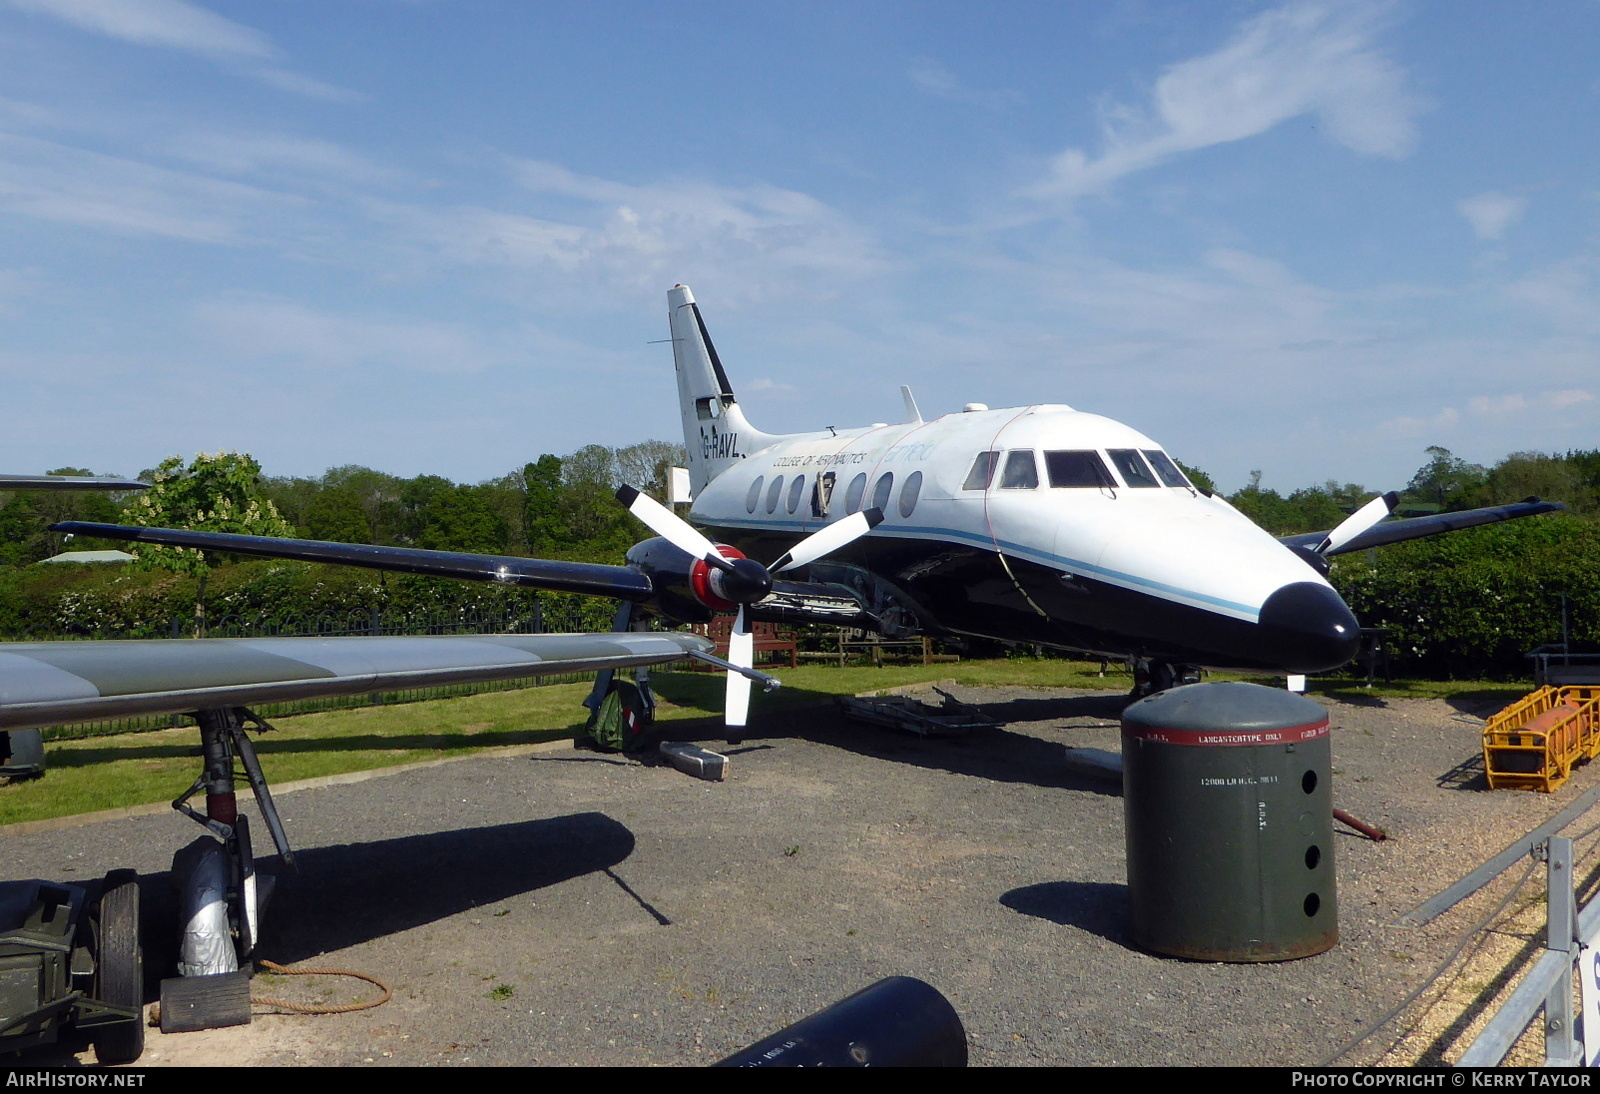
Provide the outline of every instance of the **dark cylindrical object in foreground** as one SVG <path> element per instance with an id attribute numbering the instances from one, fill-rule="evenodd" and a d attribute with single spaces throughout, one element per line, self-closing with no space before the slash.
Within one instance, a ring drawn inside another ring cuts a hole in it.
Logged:
<path id="1" fill-rule="evenodd" d="M 1331 754 L 1327 711 L 1311 700 L 1284 690 L 1220 681 L 1177 687 L 1136 702 L 1124 710 L 1122 726 L 1128 879 L 1133 941 L 1147 950 L 1200 960 L 1242 962 L 1286 960 L 1321 953 L 1338 942 L 1331 798 Z"/>
<path id="2" fill-rule="evenodd" d="M 0 731 L 0 755 L 0 774 L 13 777 L 30 777 L 42 774 L 45 768 L 45 757 L 41 731 L 37 729 Z"/>
<path id="3" fill-rule="evenodd" d="M 967 1063 L 967 1038 L 958 1014 L 939 991 L 921 980 L 904 976 L 887 978 L 716 1063 L 717 1067 L 964 1067 Z"/>

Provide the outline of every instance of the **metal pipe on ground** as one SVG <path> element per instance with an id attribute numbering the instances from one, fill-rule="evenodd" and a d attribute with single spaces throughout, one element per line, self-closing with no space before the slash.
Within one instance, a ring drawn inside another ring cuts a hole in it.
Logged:
<path id="1" fill-rule="evenodd" d="M 938 990 L 918 978 L 889 977 L 718 1062 L 716 1067 L 966 1067 L 968 1054 L 965 1030 L 953 1007 Z"/>

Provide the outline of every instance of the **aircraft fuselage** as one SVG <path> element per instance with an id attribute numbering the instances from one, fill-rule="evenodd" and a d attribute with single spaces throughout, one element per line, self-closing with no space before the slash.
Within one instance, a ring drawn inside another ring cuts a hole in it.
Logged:
<path id="1" fill-rule="evenodd" d="M 850 585 L 885 619 L 886 629 L 974 636 L 1103 654 L 1292 673 L 1325 671 L 1350 661 L 1360 641 L 1357 622 L 1323 575 L 1221 499 L 1193 488 L 1155 442 L 1120 422 L 1057 404 L 949 414 L 932 421 L 785 436 L 747 452 L 709 480 L 694 501 L 691 517 L 752 558 L 770 562 L 802 537 L 856 510 L 876 506 L 886 518 L 873 532 L 810 568 L 811 579 Z M 736 415 L 717 443 L 738 445 Z"/>

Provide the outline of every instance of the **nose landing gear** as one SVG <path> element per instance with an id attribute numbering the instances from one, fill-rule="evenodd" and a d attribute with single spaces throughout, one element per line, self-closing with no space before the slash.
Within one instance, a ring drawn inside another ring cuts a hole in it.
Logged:
<path id="1" fill-rule="evenodd" d="M 1129 698 L 1138 699 L 1179 686 L 1200 682 L 1203 670 L 1196 666 L 1151 659 L 1136 658 L 1132 660 L 1134 685 Z"/>

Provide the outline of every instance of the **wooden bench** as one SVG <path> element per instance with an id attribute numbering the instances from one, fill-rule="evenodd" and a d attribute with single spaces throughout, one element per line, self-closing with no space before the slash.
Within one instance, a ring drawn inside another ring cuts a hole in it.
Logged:
<path id="1" fill-rule="evenodd" d="M 752 627 L 753 648 L 757 655 L 764 653 L 775 655 L 770 659 L 775 662 L 779 654 L 787 653 L 788 667 L 797 667 L 797 644 L 792 636 L 779 632 L 777 624 L 768 622 L 755 622 Z M 734 615 L 718 615 L 708 624 L 700 624 L 692 627 L 693 632 L 711 638 L 715 644 L 715 652 L 719 657 L 727 658 L 734 619 Z"/>

